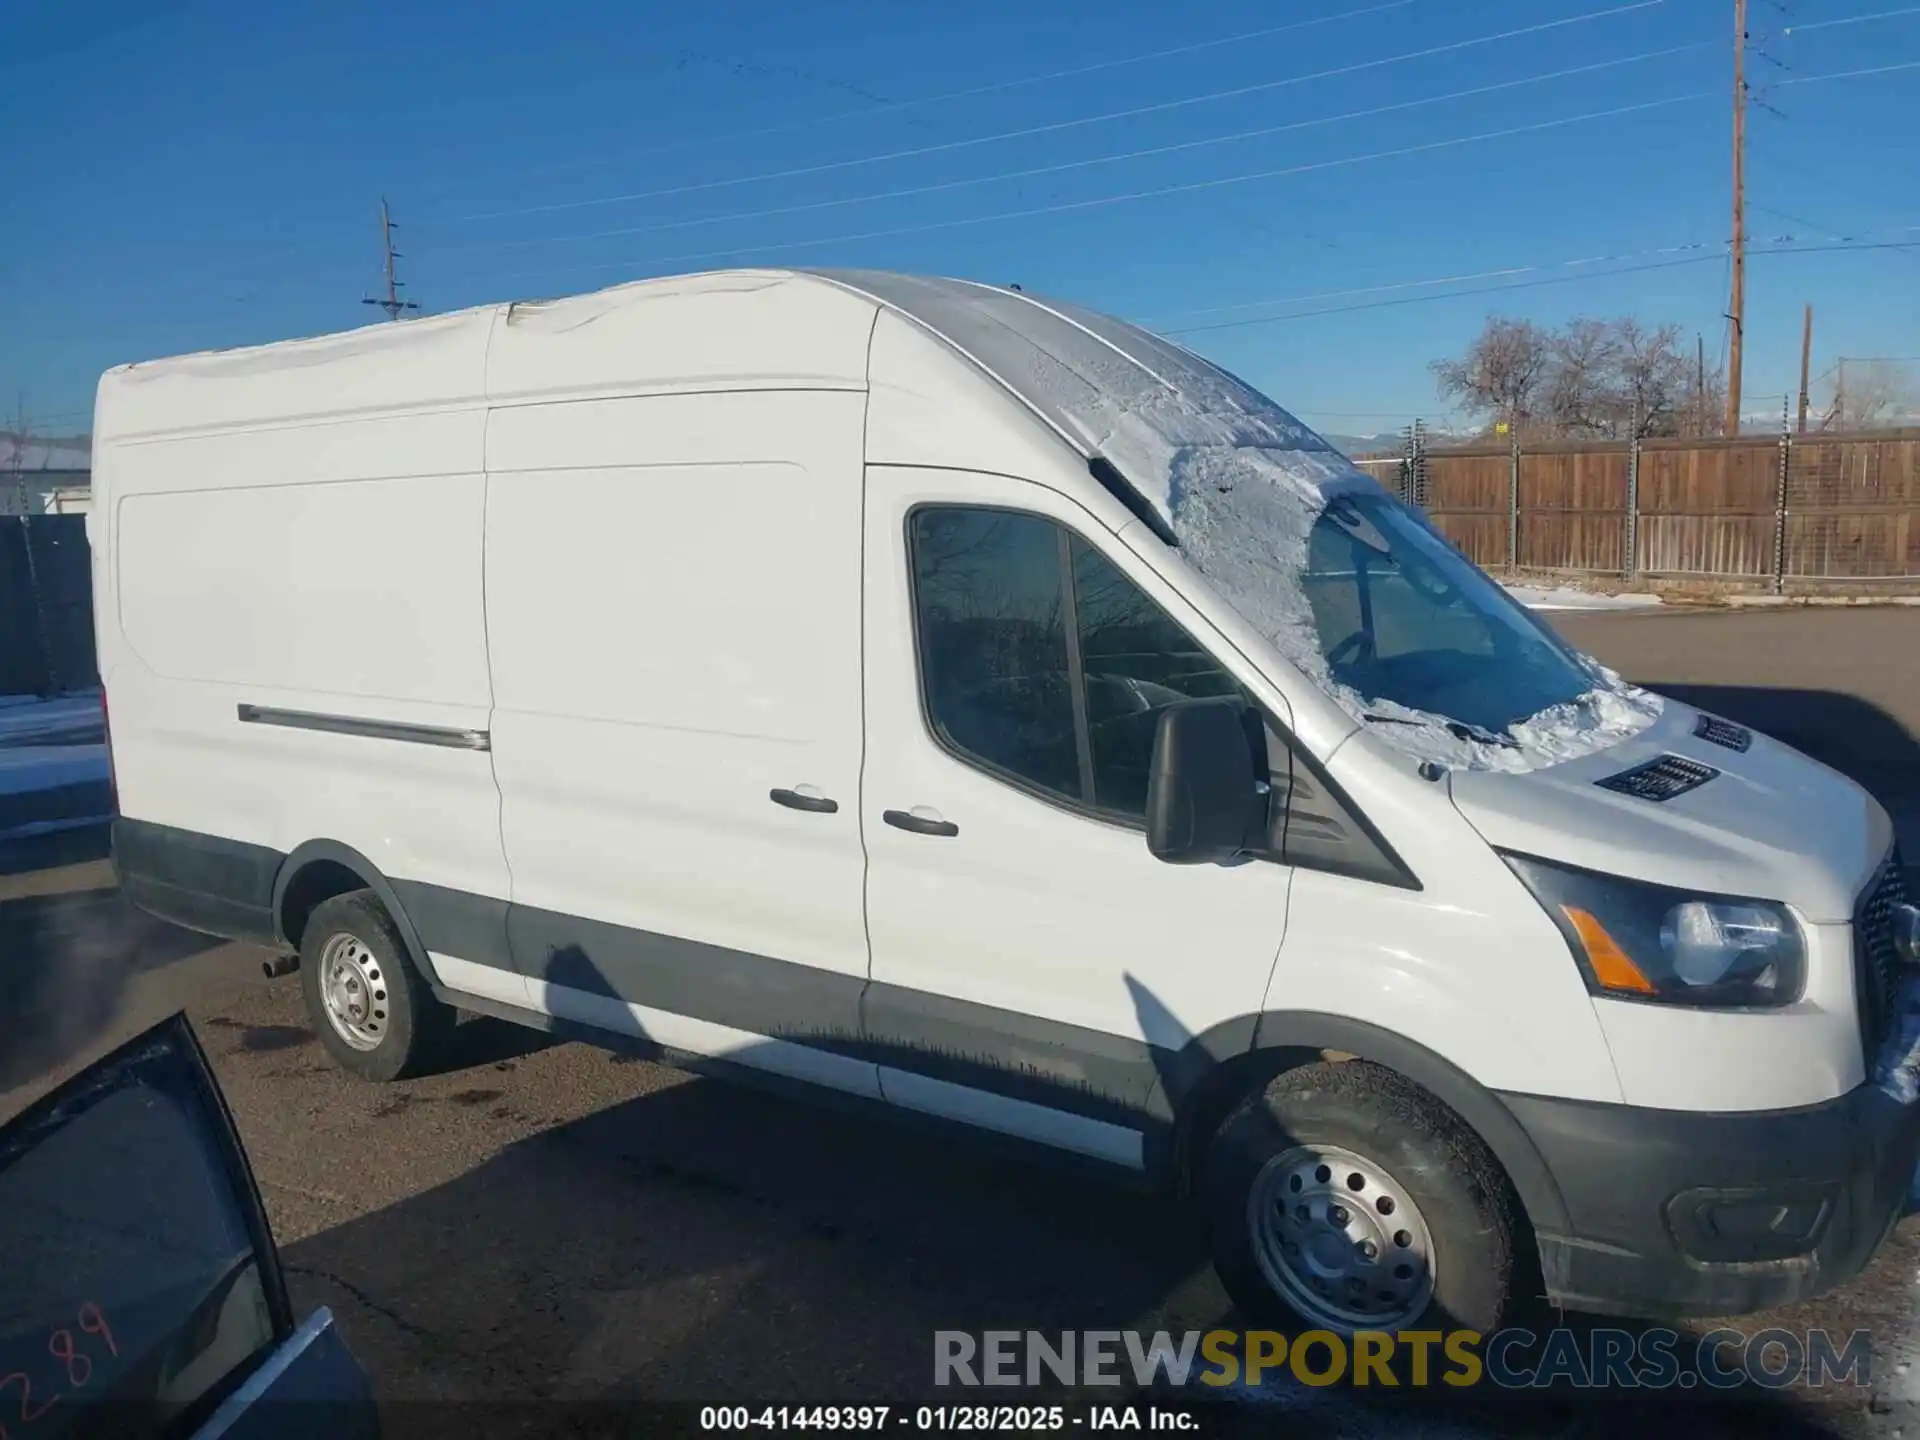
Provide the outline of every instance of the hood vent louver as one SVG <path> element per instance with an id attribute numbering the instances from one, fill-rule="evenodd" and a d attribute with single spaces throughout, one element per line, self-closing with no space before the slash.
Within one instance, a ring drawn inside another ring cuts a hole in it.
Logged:
<path id="1" fill-rule="evenodd" d="M 1657 803 L 1663 803 L 1702 785 L 1722 773 L 1712 767 L 1686 757 L 1669 753 L 1649 762 L 1594 782 L 1600 787 Z"/>
<path id="2" fill-rule="evenodd" d="M 1712 715 L 1701 714 L 1693 730 L 1695 737 L 1733 751 L 1744 752 L 1750 748 L 1754 733 L 1748 728 Z"/>

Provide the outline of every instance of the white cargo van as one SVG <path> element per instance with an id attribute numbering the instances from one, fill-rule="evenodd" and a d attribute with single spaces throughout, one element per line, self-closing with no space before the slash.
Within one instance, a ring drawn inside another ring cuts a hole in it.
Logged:
<path id="1" fill-rule="evenodd" d="M 98 633 L 118 787 L 117 868 L 128 895 L 161 917 L 295 952 L 315 1026 L 338 1061 L 372 1080 L 417 1073 L 460 1011 L 488 1013 L 1067 1151 L 1198 1195 L 1223 1277 L 1244 1309 L 1351 1331 L 1435 1320 L 1490 1329 L 1531 1267 L 1563 1305 L 1628 1313 L 1739 1313 L 1822 1291 L 1859 1271 L 1902 1211 L 1920 1134 L 1899 1018 L 1920 932 L 1883 809 L 1849 780 L 1746 728 L 1636 690 L 1559 640 L 1399 502 L 1269 400 L 1184 348 L 1102 315 L 992 286 L 876 273 L 757 271 L 700 275 L 112 370 L 99 385 L 93 477 Z"/>

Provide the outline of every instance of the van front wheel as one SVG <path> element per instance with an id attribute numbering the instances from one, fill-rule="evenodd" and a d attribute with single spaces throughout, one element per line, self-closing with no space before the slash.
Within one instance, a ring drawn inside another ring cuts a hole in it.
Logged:
<path id="1" fill-rule="evenodd" d="M 1503 1172 L 1477 1136 L 1438 1100 L 1389 1069 L 1356 1060 L 1312 1065 L 1282 1074 L 1238 1105 L 1216 1133 L 1206 1155 L 1203 1189 L 1217 1272 L 1239 1309 L 1255 1324 L 1283 1327 L 1293 1321 L 1343 1334 L 1423 1328 L 1496 1330 L 1508 1312 L 1514 1283 L 1517 1213 Z"/>
<path id="2" fill-rule="evenodd" d="M 360 890 L 334 897 L 313 909 L 302 934 L 300 971 L 304 996 L 312 1024 L 331 1056 L 346 1069 L 365 1079 L 383 1082 L 414 1076 L 431 1065 L 452 1029 L 454 1014 L 437 999 L 409 959 L 393 921 L 372 891 Z"/>

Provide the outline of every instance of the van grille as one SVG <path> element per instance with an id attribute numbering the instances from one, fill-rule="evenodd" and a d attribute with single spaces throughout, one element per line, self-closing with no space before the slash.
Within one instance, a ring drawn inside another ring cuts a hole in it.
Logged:
<path id="1" fill-rule="evenodd" d="M 1750 748 L 1753 736 L 1751 729 L 1711 715 L 1702 714 L 1697 721 L 1693 732 L 1696 737 L 1734 751 L 1745 752 Z"/>
<path id="2" fill-rule="evenodd" d="M 1698 787 L 1722 773 L 1712 767 L 1680 755 L 1666 754 L 1653 761 L 1594 782 L 1601 787 L 1658 803 L 1667 801 Z"/>
<path id="3" fill-rule="evenodd" d="M 1904 966 L 1896 950 L 1892 919 L 1893 907 L 1906 899 L 1907 888 L 1901 853 L 1896 845 L 1861 898 L 1854 919 L 1854 959 L 1858 1016 L 1866 1058 L 1870 1066 L 1896 1015 Z"/>

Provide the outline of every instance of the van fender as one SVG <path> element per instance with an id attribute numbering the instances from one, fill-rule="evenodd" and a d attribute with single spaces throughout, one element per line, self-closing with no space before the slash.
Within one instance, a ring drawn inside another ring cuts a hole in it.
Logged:
<path id="1" fill-rule="evenodd" d="M 318 839 L 305 842 L 292 851 L 282 863 L 276 875 L 272 893 L 272 915 L 277 935 L 286 944 L 284 916 L 285 895 L 293 880 L 307 867 L 320 861 L 341 866 L 356 875 L 366 887 L 374 892 L 393 921 L 408 951 L 408 957 L 429 985 L 439 986 L 440 982 L 416 930 L 392 885 L 374 864 L 358 851 L 338 841 Z"/>
<path id="2" fill-rule="evenodd" d="M 1168 1074 L 1157 1080 L 1151 1109 L 1171 1108 L 1176 1117 L 1175 1154 L 1186 1156 L 1207 1137 L 1191 1133 L 1210 1108 L 1204 1103 L 1209 1091 L 1220 1098 L 1216 1085 L 1244 1065 L 1259 1073 L 1262 1054 L 1279 1061 L 1279 1052 L 1367 1060 L 1392 1070 L 1426 1090 L 1453 1110 L 1488 1146 L 1514 1186 L 1536 1232 L 1565 1233 L 1568 1215 L 1561 1191 L 1533 1142 L 1494 1092 L 1427 1047 L 1378 1026 L 1339 1015 L 1304 1011 L 1265 1011 L 1256 1016 L 1226 1021 L 1193 1038 L 1184 1052 L 1215 1056 L 1237 1051 L 1227 1068 L 1213 1068 L 1166 1093 Z"/>

